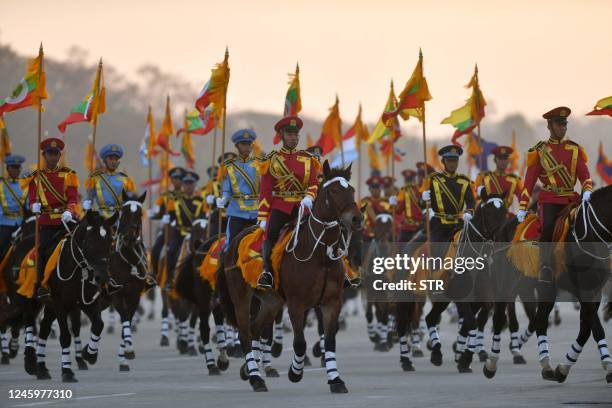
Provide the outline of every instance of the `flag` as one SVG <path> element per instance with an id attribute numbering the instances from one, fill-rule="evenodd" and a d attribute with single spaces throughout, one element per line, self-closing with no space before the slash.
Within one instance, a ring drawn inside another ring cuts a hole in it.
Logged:
<path id="1" fill-rule="evenodd" d="M 427 82 L 423 74 L 423 58 L 421 50 L 419 50 L 419 60 L 410 78 L 399 96 L 397 109 L 393 111 L 383 113 L 383 121 L 387 122 L 391 118 L 395 117 L 399 114 L 404 120 L 408 120 L 410 116 L 415 117 L 422 122 L 424 115 L 424 102 L 432 99 L 428 87 Z"/>
<path id="2" fill-rule="evenodd" d="M 3 115 L 0 115 L 0 157 L 6 157 L 12 153 L 12 146 L 4 120 Z"/>
<path id="3" fill-rule="evenodd" d="M 612 162 L 609 161 L 603 150 L 603 145 L 600 141 L 598 151 L 598 158 L 596 166 L 596 170 L 602 179 L 603 182 L 606 186 L 612 184 Z"/>
<path id="4" fill-rule="evenodd" d="M 394 112 L 397 108 L 397 99 L 396 99 L 393 87 L 393 81 L 391 81 L 390 92 L 382 114 L 374 129 L 367 140 L 367 143 L 372 143 L 384 137 L 393 134 L 398 138 L 401 133 L 399 123 L 397 116 L 388 116 L 389 120 L 384 121 L 385 113 Z"/>
<path id="5" fill-rule="evenodd" d="M 449 124 L 456 128 L 456 130 L 451 140 L 452 144 L 460 145 L 456 138 L 469 133 L 478 126 L 485 114 L 484 108 L 486 103 L 479 86 L 478 77 L 478 69 L 476 65 L 474 73 L 470 81 L 465 88 L 472 88 L 472 93 L 465 105 L 451 112 L 450 116 L 444 119 L 441 124 Z"/>
<path id="6" fill-rule="evenodd" d="M 493 142 L 488 142 L 474 133 L 472 132 L 468 137 L 468 149 L 467 149 L 469 157 L 473 160 L 474 165 L 481 171 L 488 171 L 488 157 L 491 153 L 494 148 L 498 146 L 498 144 Z"/>
<path id="7" fill-rule="evenodd" d="M 98 115 L 105 113 L 105 90 L 102 69 L 103 69 L 102 60 L 100 60 L 92 87 L 90 92 L 84 97 L 82 101 L 71 109 L 70 113 L 66 119 L 57 126 L 61 133 L 65 133 L 67 125 L 80 122 L 89 122 L 93 125 L 97 124 Z"/>
<path id="8" fill-rule="evenodd" d="M 299 66 L 300 65 L 296 64 L 296 69 L 294 74 L 289 74 L 289 87 L 286 94 L 283 115 L 283 117 L 290 116 L 296 116 L 300 112 L 302 108 L 301 103 L 301 93 L 299 77 Z M 273 144 L 278 144 L 281 140 L 281 136 L 279 132 L 277 132 L 273 140 Z"/>
<path id="9" fill-rule="evenodd" d="M 146 126 L 145 133 L 143 137 L 139 151 L 140 161 L 143 166 L 148 167 L 149 165 L 149 160 L 159 152 L 155 150 L 156 143 L 155 132 L 155 127 L 153 115 L 151 106 L 149 106 L 146 122 Z"/>
<path id="10" fill-rule="evenodd" d="M 193 170 L 195 162 L 195 157 L 191 137 L 191 133 L 185 132 L 183 136 L 181 147 L 181 152 L 185 160 L 186 167 Z"/>
<path id="11" fill-rule="evenodd" d="M 405 156 L 405 152 L 394 146 L 394 141 L 393 143 L 389 135 L 381 140 L 380 152 L 383 157 L 385 161 L 385 165 L 388 165 L 391 155 L 393 149 L 393 156 L 395 161 L 401 161 L 402 157 Z"/>
<path id="12" fill-rule="evenodd" d="M 323 156 L 327 154 L 336 147 L 340 145 L 341 139 L 341 120 L 339 112 L 339 100 L 337 96 L 335 103 L 329 110 L 329 113 L 323 124 L 320 137 L 316 144 L 321 147 L 323 151 L 322 154 Z"/>
<path id="13" fill-rule="evenodd" d="M 597 102 L 595 106 L 593 111 L 592 111 L 586 114 L 588 115 L 607 115 L 612 117 L 612 96 L 601 99 Z"/>
<path id="14" fill-rule="evenodd" d="M 8 97 L 0 100 L 0 115 L 26 107 L 32 106 L 36 109 L 42 109 L 41 101 L 48 98 L 46 87 L 46 78 L 44 68 L 44 57 L 42 43 L 39 50 L 39 55 L 29 61 L 25 75 L 14 89 L 12 94 Z"/>
<path id="15" fill-rule="evenodd" d="M 428 148 L 427 159 L 427 163 L 433 167 L 436 171 L 443 169 L 443 166 L 440 160 L 440 158 L 438 154 L 438 148 L 437 143 L 432 143 Z"/>
<path id="16" fill-rule="evenodd" d="M 355 144 L 357 149 L 359 149 L 361 142 L 365 140 L 364 137 L 364 125 L 362 119 L 362 108 L 360 103 L 357 116 L 354 122 L 352 127 L 348 130 L 345 133 L 342 137 L 342 140 L 346 140 L 353 137 L 355 138 Z"/>
<path id="17" fill-rule="evenodd" d="M 310 133 L 307 133 L 306 143 L 307 147 L 309 147 L 314 146 L 314 142 Z"/>
<path id="18" fill-rule="evenodd" d="M 93 144 L 93 140 L 92 135 L 89 135 L 85 153 L 84 162 L 84 166 L 88 171 L 90 173 L 94 172 L 97 169 L 102 167 L 102 163 L 98 154 Z"/>
<path id="19" fill-rule="evenodd" d="M 210 132 L 215 126 L 215 119 L 212 114 L 213 108 L 211 104 L 205 109 L 204 114 L 195 109 L 186 114 L 183 126 L 177 132 L 177 136 L 184 132 L 190 133 L 194 135 L 204 135 Z"/>
<path id="20" fill-rule="evenodd" d="M 171 145 L 170 138 L 174 133 L 174 128 L 172 122 L 170 106 L 170 99 L 168 95 L 167 99 L 166 104 L 165 116 L 159 133 L 156 139 L 156 145 L 163 149 L 171 155 L 175 156 L 179 156 L 180 154 L 172 150 Z"/>
<path id="21" fill-rule="evenodd" d="M 381 171 L 382 169 L 378 154 L 376 147 L 376 145 L 372 144 L 367 144 L 367 151 L 370 163 L 370 166 L 372 170 L 377 170 Z"/>
<path id="22" fill-rule="evenodd" d="M 512 143 L 511 147 L 513 150 L 509 157 L 510 162 L 509 171 L 510 173 L 514 173 L 518 171 L 518 166 L 520 155 L 518 151 L 516 140 L 516 133 L 514 129 L 513 128 L 512 135 Z"/>
<path id="23" fill-rule="evenodd" d="M 225 107 L 227 90 L 229 82 L 230 70 L 228 60 L 229 54 L 226 47 L 224 59 L 221 63 L 218 63 L 212 71 L 210 79 L 204 86 L 200 92 L 195 103 L 196 109 L 204 114 L 207 107 L 212 104 L 213 106 L 211 112 L 216 124 L 220 129 L 222 126 L 222 117 Z"/>
<path id="24" fill-rule="evenodd" d="M 340 167 L 345 166 L 351 163 L 357 159 L 358 155 L 356 143 L 356 137 L 351 137 L 342 141 L 342 152 L 338 152 L 332 161 L 331 166 L 334 167 Z"/>

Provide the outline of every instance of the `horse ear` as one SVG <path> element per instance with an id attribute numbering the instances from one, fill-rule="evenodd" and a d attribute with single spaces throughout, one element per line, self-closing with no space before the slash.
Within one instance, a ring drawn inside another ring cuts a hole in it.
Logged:
<path id="1" fill-rule="evenodd" d="M 129 198 L 125 190 L 122 190 L 122 202 L 128 201 L 129 199 Z"/>
<path id="2" fill-rule="evenodd" d="M 94 211 L 90 210 L 87 210 L 85 218 L 87 222 L 87 224 L 92 225 L 95 223 L 95 216 Z"/>
<path id="3" fill-rule="evenodd" d="M 146 199 L 147 191 L 148 190 L 145 190 L 142 195 L 138 198 L 138 200 L 140 203 L 144 203 L 145 199 Z"/>
<path id="4" fill-rule="evenodd" d="M 348 176 L 347 180 L 351 181 L 350 180 L 352 171 L 352 163 L 353 165 L 352 161 L 345 170 L 347 171 Z"/>
<path id="5" fill-rule="evenodd" d="M 323 164 L 323 173 L 325 177 L 325 179 L 328 179 L 328 176 L 331 170 L 328 160 L 325 160 Z"/>

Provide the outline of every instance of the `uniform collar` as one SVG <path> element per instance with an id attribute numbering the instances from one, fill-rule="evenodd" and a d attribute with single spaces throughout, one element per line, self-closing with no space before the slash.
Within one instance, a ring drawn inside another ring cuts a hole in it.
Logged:
<path id="1" fill-rule="evenodd" d="M 60 167 L 59 165 L 57 166 L 53 169 L 51 169 L 45 165 L 44 172 L 49 173 L 53 173 L 59 171 Z"/>
<path id="2" fill-rule="evenodd" d="M 444 170 L 443 173 L 445 176 L 452 178 L 456 177 L 457 173 L 456 172 L 451 174 L 452 173 L 450 173 L 446 170 Z"/>
<path id="3" fill-rule="evenodd" d="M 551 137 L 550 136 L 547 142 L 550 144 L 560 144 L 564 142 L 565 140 L 565 138 L 564 138 L 560 140 L 554 139 Z"/>
<path id="4" fill-rule="evenodd" d="M 251 153 L 245 158 L 239 155 L 237 156 L 236 160 L 241 162 L 246 163 L 252 160 L 253 156 L 253 154 Z"/>
<path id="5" fill-rule="evenodd" d="M 284 153 L 291 154 L 292 154 L 298 151 L 298 149 L 297 148 L 293 149 L 286 148 L 284 145 L 283 147 L 281 147 L 280 151 Z"/>

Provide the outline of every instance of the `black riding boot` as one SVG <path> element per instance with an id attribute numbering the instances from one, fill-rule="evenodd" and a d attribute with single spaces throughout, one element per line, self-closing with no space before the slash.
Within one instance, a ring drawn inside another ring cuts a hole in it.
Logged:
<path id="1" fill-rule="evenodd" d="M 544 283 L 552 283 L 553 279 L 553 270 L 551 266 L 551 259 L 552 243 L 548 242 L 543 242 L 540 246 L 540 268 L 538 281 Z"/>
<path id="2" fill-rule="evenodd" d="M 262 253 L 264 265 L 263 266 L 263 271 L 260 275 L 257 282 L 257 287 L 260 289 L 269 289 L 273 287 L 273 277 L 272 273 L 271 260 L 272 244 L 267 240 L 263 242 Z"/>
<path id="3" fill-rule="evenodd" d="M 37 264 L 37 279 L 35 287 L 37 288 L 36 293 L 36 297 L 40 300 L 44 300 L 49 299 L 50 295 L 50 294 L 47 288 L 42 288 L 42 284 L 44 277 L 44 266 L 39 264 Z M 41 262 L 40 260 L 39 263 Z"/>

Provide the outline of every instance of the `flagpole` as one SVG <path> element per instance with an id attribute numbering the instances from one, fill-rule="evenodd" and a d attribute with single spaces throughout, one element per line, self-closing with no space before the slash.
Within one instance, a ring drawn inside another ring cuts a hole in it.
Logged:
<path id="1" fill-rule="evenodd" d="M 40 146 L 42 139 L 42 100 L 39 96 L 38 101 L 37 135 L 36 155 L 37 157 L 37 170 L 35 178 L 35 182 L 36 194 L 40 203 L 39 190 L 39 174 L 41 170 L 41 163 Z M 35 272 L 38 277 L 38 255 L 40 243 L 40 233 L 39 229 L 40 223 L 40 212 L 35 214 L 35 233 L 34 264 Z M 41 41 L 39 52 L 40 62 L 38 72 L 38 83 L 40 86 L 40 81 L 44 67 L 44 61 L 43 46 Z M 42 285 L 42 282 L 38 283 Z"/>
<path id="2" fill-rule="evenodd" d="M 344 152 L 343 145 L 342 132 L 340 119 L 339 110 L 339 103 L 338 96 L 336 93 L 336 105 L 338 109 L 338 133 L 340 137 L 340 143 L 341 165 L 344 169 L 345 163 Z"/>
<path id="3" fill-rule="evenodd" d="M 224 88 L 224 103 L 222 117 L 222 125 L 221 156 L 221 162 L 219 166 L 219 176 L 223 175 L 224 164 L 225 146 L 226 121 L 227 93 L 227 82 Z M 222 209 L 218 208 L 218 236 L 220 239 L 222 231 Z M 227 61 L 229 54 L 228 48 L 226 46 L 225 57 L 225 61 Z"/>
<path id="4" fill-rule="evenodd" d="M 97 112 L 94 112 L 95 116 L 93 119 L 92 145 L 92 154 L 90 160 L 90 168 L 92 174 L 96 170 L 94 166 L 95 158 L 96 135 L 97 127 Z M 98 70 L 96 88 L 97 86 L 96 93 L 96 98 L 99 98 L 100 94 L 100 84 L 102 72 L 102 59 L 100 59 Z"/>
<path id="5" fill-rule="evenodd" d="M 168 176 L 169 166 L 169 151 L 171 148 L 171 135 L 167 136 L 166 146 L 163 157 L 164 165 L 162 171 L 162 177 L 161 179 L 164 183 L 164 197 L 166 197 L 166 206 L 165 210 L 168 211 L 168 204 L 169 180 Z M 169 237 L 169 225 L 164 223 L 164 242 L 163 247 L 166 248 L 168 243 Z M 166 108 L 166 113 L 168 112 L 170 104 L 170 97 L 171 96 L 167 95 Z M 167 252 L 166 254 L 166 264 L 167 262 Z M 162 123 L 162 127 L 164 126 Z M 165 116 L 164 119 L 165 122 Z"/>
<path id="6" fill-rule="evenodd" d="M 152 182 L 153 152 L 153 129 L 149 129 L 149 137 L 147 149 L 148 163 L 148 178 L 149 182 L 148 191 L 149 198 L 148 203 L 148 213 L 150 214 L 152 210 L 153 202 L 153 186 Z M 150 218 L 148 218 L 148 242 L 150 251 L 150 255 L 152 255 L 153 241 L 153 220 Z M 149 119 L 152 114 L 152 109 L 150 104 L 149 107 L 149 113 L 147 116 L 147 128 L 149 125 Z"/>
<path id="7" fill-rule="evenodd" d="M 360 203 L 361 199 L 361 169 L 362 165 L 361 152 L 361 148 L 362 140 L 361 140 L 363 133 L 363 123 L 360 115 L 358 126 L 360 126 L 359 131 L 355 136 L 356 138 L 355 142 L 357 143 L 357 192 L 356 190 L 357 196 L 357 203 Z M 361 103 L 359 112 L 361 113 Z"/>
<path id="8" fill-rule="evenodd" d="M 422 135 L 423 149 L 424 171 L 424 177 L 425 183 L 428 178 L 427 148 L 426 133 L 426 123 L 425 106 L 423 103 L 422 118 Z M 425 219 L 426 241 L 427 255 L 430 256 L 430 221 L 429 217 L 430 209 L 430 201 L 425 201 L 426 208 Z"/>
<path id="9" fill-rule="evenodd" d="M 214 174 L 213 169 L 214 171 L 216 151 L 217 131 L 217 124 L 215 124 L 213 136 L 213 144 L 211 154 L 211 187 L 212 189 L 211 194 L 215 193 L 214 192 L 214 183 L 215 181 L 213 177 Z M 213 221 L 211 218 L 210 221 L 207 226 L 207 239 L 210 238 L 211 230 L 211 226 Z M 212 210 L 211 208 L 210 215 L 212 215 Z"/>

